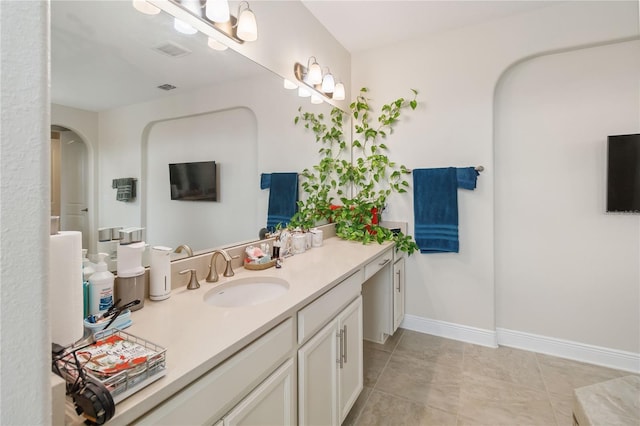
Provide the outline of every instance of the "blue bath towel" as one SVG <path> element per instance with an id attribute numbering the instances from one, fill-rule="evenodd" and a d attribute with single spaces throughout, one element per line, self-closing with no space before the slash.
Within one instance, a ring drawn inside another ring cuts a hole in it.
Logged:
<path id="1" fill-rule="evenodd" d="M 284 227 L 289 223 L 292 216 L 296 213 L 298 196 L 298 173 L 271 173 L 269 201 L 267 220 L 267 228 L 272 232 L 278 223 Z"/>
<path id="2" fill-rule="evenodd" d="M 269 173 L 263 173 L 261 174 L 260 185 L 260 189 L 264 190 L 265 189 L 270 188 L 271 182 L 271 174 Z"/>
<path id="3" fill-rule="evenodd" d="M 458 228 L 457 173 L 455 168 L 413 169 L 415 239 L 421 253 L 459 252 Z"/>
<path id="4" fill-rule="evenodd" d="M 456 171 L 458 189 L 459 188 L 472 190 L 476 188 L 477 178 L 479 172 L 473 167 L 466 167 L 464 168 L 457 168 Z"/>

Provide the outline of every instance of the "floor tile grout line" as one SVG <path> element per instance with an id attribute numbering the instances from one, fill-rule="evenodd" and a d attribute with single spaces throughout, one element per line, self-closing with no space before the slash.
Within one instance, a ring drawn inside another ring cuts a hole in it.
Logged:
<path id="1" fill-rule="evenodd" d="M 549 387 L 546 380 L 541 367 L 538 354 L 533 351 L 536 362 L 536 366 L 544 385 L 547 398 L 549 403 L 557 426 L 561 426 L 553 404 L 551 400 L 551 396 L 550 394 Z"/>

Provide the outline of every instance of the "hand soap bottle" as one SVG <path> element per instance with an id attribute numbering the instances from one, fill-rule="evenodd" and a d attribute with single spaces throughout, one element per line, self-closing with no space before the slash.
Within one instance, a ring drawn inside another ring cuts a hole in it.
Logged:
<path id="1" fill-rule="evenodd" d="M 107 270 L 107 265 L 105 262 L 105 258 L 109 255 L 105 253 L 99 253 L 98 256 L 99 260 L 95 267 L 95 271 L 89 278 L 89 297 L 90 301 L 89 306 L 89 315 L 96 315 L 104 312 L 111 307 L 113 303 L 114 285 L 114 275 Z"/>

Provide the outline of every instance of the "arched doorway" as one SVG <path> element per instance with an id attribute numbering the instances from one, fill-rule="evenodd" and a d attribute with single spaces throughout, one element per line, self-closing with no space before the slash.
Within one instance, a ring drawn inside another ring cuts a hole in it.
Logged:
<path id="1" fill-rule="evenodd" d="M 82 231 L 83 248 L 89 249 L 90 240 L 89 236 L 88 191 L 89 174 L 87 145 L 83 139 L 71 129 L 57 125 L 51 125 L 51 215 L 60 216 L 60 229 L 64 231 Z"/>

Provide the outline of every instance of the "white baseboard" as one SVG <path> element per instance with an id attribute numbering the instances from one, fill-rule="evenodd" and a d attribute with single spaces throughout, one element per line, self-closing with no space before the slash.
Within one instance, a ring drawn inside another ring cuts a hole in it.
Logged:
<path id="1" fill-rule="evenodd" d="M 479 345 L 497 348 L 497 337 L 495 331 L 451 323 L 443 321 L 430 319 L 406 314 L 402 323 L 401 327 L 406 329 L 423 333 Z"/>
<path id="2" fill-rule="evenodd" d="M 498 345 L 511 347 L 583 362 L 636 373 L 640 373 L 640 353 L 636 353 L 560 339 L 507 329 L 496 328 Z"/>
<path id="3" fill-rule="evenodd" d="M 410 315 L 405 315 L 401 327 L 410 330 L 432 335 L 489 347 L 505 346 L 607 367 L 639 374 L 640 370 L 640 353 L 629 352 L 550 337 L 512 330 L 498 328 L 494 331 Z"/>

